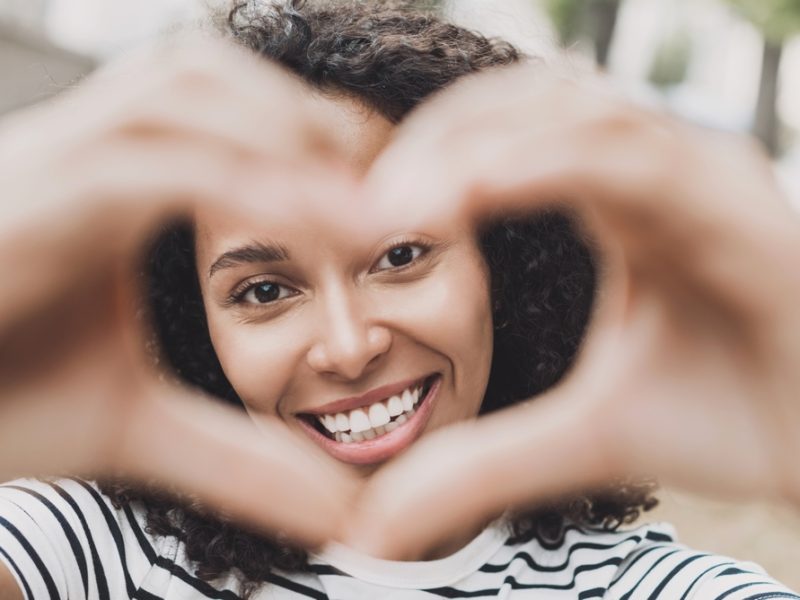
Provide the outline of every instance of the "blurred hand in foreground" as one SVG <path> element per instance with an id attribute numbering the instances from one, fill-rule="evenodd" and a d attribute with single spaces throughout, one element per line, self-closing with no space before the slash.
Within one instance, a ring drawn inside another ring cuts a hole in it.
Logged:
<path id="1" fill-rule="evenodd" d="M 155 225 L 198 208 L 240 212 L 243 218 L 267 218 L 282 206 L 268 197 L 321 203 L 352 219 L 344 207 L 357 195 L 352 180 L 336 165 L 337 145 L 305 89 L 285 73 L 242 51 L 207 41 L 141 53 L 98 74 L 71 94 L 0 124 L 0 273 L 0 478 L 65 471 L 121 474 L 180 487 L 246 521 L 281 530 L 306 544 L 323 541 L 348 522 L 351 542 L 380 554 L 397 556 L 503 511 L 632 473 L 656 474 L 666 481 L 709 492 L 800 498 L 800 476 L 792 462 L 800 447 L 797 361 L 800 357 L 800 277 L 794 274 L 800 255 L 800 225 L 776 189 L 766 160 L 745 141 L 698 130 L 628 105 L 601 87 L 546 79 L 527 67 L 475 77 L 436 99 L 413 116 L 373 170 L 363 194 L 375 203 L 377 217 L 410 227 L 449 218 L 487 219 L 496 213 L 528 213 L 558 202 L 576 213 L 598 243 L 604 274 L 599 304 L 584 351 L 566 382 L 534 402 L 432 435 L 371 479 L 357 515 L 347 517 L 356 486 L 341 467 L 291 436 L 280 423 L 264 422 L 258 432 L 247 418 L 162 380 L 143 355 L 143 330 L 135 314 L 140 291 L 135 286 L 141 251 Z"/>
<path id="2" fill-rule="evenodd" d="M 329 537 L 348 506 L 355 487 L 340 465 L 292 437 L 281 423 L 263 422 L 259 432 L 244 414 L 196 396 L 200 394 L 164 382 L 143 354 L 145 335 L 136 313 L 141 291 L 135 287 L 143 248 L 157 224 L 200 208 L 263 219 L 281 206 L 264 198 L 352 197 L 350 178 L 336 164 L 336 144 L 304 87 L 288 75 L 255 56 L 216 41 L 192 39 L 168 48 L 153 48 L 108 67 L 56 101 L 14 116 L 0 124 L 0 273 L 0 480 L 58 472 L 123 475 L 164 484 L 196 495 L 244 521 L 282 531 L 301 542 L 317 543 Z"/>
<path id="3" fill-rule="evenodd" d="M 375 165 L 367 181 L 367 196 L 378 200 L 377 216 L 414 227 L 441 219 L 468 218 L 478 222 L 497 214 L 526 213 L 558 205 L 575 213 L 596 243 L 603 268 L 599 301 L 583 351 L 563 384 L 531 402 L 429 436 L 375 476 L 361 500 L 361 513 L 344 535 L 352 545 L 377 555 L 401 557 L 413 549 L 434 544 L 451 531 L 466 530 L 502 512 L 634 474 L 658 475 L 664 482 L 714 494 L 787 498 L 800 503 L 800 398 L 800 310 L 800 223 L 775 185 L 768 162 L 750 141 L 700 130 L 626 103 L 597 82 L 578 84 L 552 79 L 527 66 L 474 77 L 432 101 L 406 123 L 396 140 Z"/>

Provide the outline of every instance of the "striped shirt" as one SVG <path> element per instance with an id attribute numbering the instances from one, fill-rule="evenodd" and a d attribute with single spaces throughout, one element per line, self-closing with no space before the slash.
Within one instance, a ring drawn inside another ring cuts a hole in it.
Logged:
<path id="1" fill-rule="evenodd" d="M 505 524 L 497 521 L 461 550 L 441 560 L 421 562 L 394 562 L 369 558 L 334 543 L 311 558 L 309 573 L 275 572 L 255 595 L 255 600 L 322 599 L 340 600 L 481 598 L 542 599 L 623 599 L 656 598 L 684 600 L 800 599 L 797 595 L 769 578 L 758 566 L 685 548 L 676 542 L 668 525 L 645 525 L 631 530 L 611 532 L 570 527 L 562 544 L 546 545 L 534 539 L 512 540 Z M 234 573 L 208 584 L 197 577 L 181 543 L 172 537 L 154 537 L 145 531 L 144 507 L 134 504 L 117 508 L 90 483 L 73 478 L 49 482 L 22 480 L 0 485 L 0 558 L 13 575 L 28 599 L 86 599 L 195 600 L 212 599 L 237 600 L 239 585 Z"/>

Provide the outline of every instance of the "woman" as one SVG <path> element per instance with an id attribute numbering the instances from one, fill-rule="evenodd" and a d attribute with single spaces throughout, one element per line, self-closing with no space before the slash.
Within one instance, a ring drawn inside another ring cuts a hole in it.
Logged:
<path id="1" fill-rule="evenodd" d="M 364 478 L 427 433 L 528 398 L 551 387 L 568 368 L 586 327 L 593 299 L 595 271 L 588 252 L 565 218 L 552 214 L 530 221 L 503 221 L 478 234 L 469 220 L 437 221 L 434 228 L 398 232 L 395 224 L 353 236 L 337 213 L 341 207 L 317 196 L 301 197 L 271 214 L 266 224 L 246 223 L 211 206 L 197 211 L 192 225 L 176 226 L 159 241 L 151 262 L 152 307 L 165 357 L 182 378 L 233 403 L 241 403 L 259 425 L 274 416 Z M 264 594 L 321 597 L 375 597 L 405 589 L 409 595 L 500 595 L 509 592 L 588 597 L 687 593 L 702 597 L 729 593 L 788 594 L 777 585 L 723 560 L 681 549 L 658 527 L 615 534 L 612 530 L 652 504 L 649 485 L 627 483 L 591 497 L 575 497 L 511 519 L 509 532 L 503 522 L 453 535 L 432 552 L 407 558 L 448 558 L 425 564 L 376 563 L 340 547 L 311 558 L 281 541 L 263 539 L 174 500 L 111 484 L 100 486 L 117 511 L 91 485 L 80 482 L 58 482 L 5 489 L 19 536 L 6 536 L 5 555 L 21 586 L 69 595 L 229 597 L 242 581 L 245 594 L 265 582 Z M 357 5 L 325 10 L 295 3 L 285 11 L 241 6 L 230 15 L 233 34 L 239 41 L 300 74 L 323 92 L 314 100 L 316 112 L 336 124 L 336 138 L 348 142 L 338 156 L 361 178 L 405 114 L 425 97 L 464 74 L 517 61 L 515 50 L 413 12 Z M 82 516 L 85 539 L 70 534 L 54 501 L 68 503 Z M 35 553 L 47 544 L 40 535 L 64 537 L 50 557 Z M 339 198 L 357 212 L 369 213 L 369 199 Z M 34 530 L 55 517 L 56 533 Z M 27 517 L 34 497 L 43 515 Z M 120 560 L 104 561 L 103 544 Z M 28 554 L 31 570 L 12 559 Z"/>

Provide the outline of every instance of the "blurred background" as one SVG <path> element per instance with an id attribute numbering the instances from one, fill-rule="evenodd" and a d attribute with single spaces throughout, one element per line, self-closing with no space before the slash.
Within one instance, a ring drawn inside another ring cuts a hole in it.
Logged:
<path id="1" fill-rule="evenodd" d="M 800 208 L 800 0 L 438 0 L 420 0 L 469 27 L 506 38 L 531 52 L 577 73 L 597 68 L 606 72 L 639 101 L 666 108 L 702 126 L 757 136 L 774 160 L 776 172 L 793 201 Z M 0 114 L 39 101 L 72 85 L 102 62 L 143 41 L 201 23 L 220 0 L 0 0 Z M 761 504 L 745 505 L 699 498 L 668 489 L 661 491 L 662 505 L 645 519 L 673 521 L 683 542 L 695 547 L 758 562 L 774 576 L 798 590 L 800 586 L 800 508 Z"/>

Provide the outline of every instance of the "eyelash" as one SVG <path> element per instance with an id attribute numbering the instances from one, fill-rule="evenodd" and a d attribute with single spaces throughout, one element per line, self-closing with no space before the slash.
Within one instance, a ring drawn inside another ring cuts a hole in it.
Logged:
<path id="1" fill-rule="evenodd" d="M 233 305 L 244 304 L 256 306 L 270 304 L 296 295 L 296 291 L 288 286 L 280 284 L 272 280 L 264 279 L 265 280 L 247 281 L 238 286 L 230 295 L 227 301 L 227 305 Z M 293 290 L 289 295 L 282 295 L 279 291 L 279 297 L 264 303 L 246 301 L 245 297 L 256 290 L 259 286 L 264 286 L 269 285 L 275 286 L 283 290 Z"/>
<path id="2" fill-rule="evenodd" d="M 430 245 L 414 240 L 400 240 L 394 244 L 381 255 L 375 266 L 370 269 L 370 273 L 389 271 L 399 271 L 404 270 L 413 266 L 430 251 L 431 247 Z M 397 266 L 392 266 L 381 269 L 376 269 L 377 265 L 393 251 L 405 247 L 409 247 L 419 249 L 419 253 L 412 258 L 411 262 L 405 265 Z"/>
<path id="3" fill-rule="evenodd" d="M 427 244 L 416 241 L 399 241 L 383 253 L 374 267 L 370 269 L 370 273 L 378 273 L 388 271 L 402 271 L 413 266 L 430 251 L 431 247 Z M 245 297 L 260 286 L 267 285 L 273 285 L 283 289 L 293 290 L 289 286 L 283 285 L 267 279 L 252 281 L 246 281 L 239 285 L 230 295 L 227 301 L 229 305 L 247 304 L 256 306 L 258 305 L 262 306 L 280 301 L 295 295 L 295 292 L 285 296 L 280 296 L 274 300 L 263 303 L 246 301 Z M 411 247 L 419 250 L 419 253 L 414 256 L 408 264 L 377 269 L 376 266 L 380 264 L 392 251 L 403 247 Z"/>

